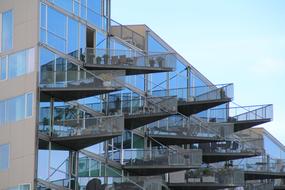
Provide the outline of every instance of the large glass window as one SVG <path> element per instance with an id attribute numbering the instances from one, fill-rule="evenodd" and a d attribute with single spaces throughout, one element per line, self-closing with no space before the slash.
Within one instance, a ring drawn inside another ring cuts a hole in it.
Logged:
<path id="1" fill-rule="evenodd" d="M 2 47 L 2 51 L 8 50 L 12 48 L 13 40 L 13 15 L 12 10 L 8 10 L 10 11 L 3 12 L 2 15 L 2 33 L 1 37 L 2 41 L 1 43 Z"/>
<path id="2" fill-rule="evenodd" d="M 32 93 L 29 93 L 22 95 L 9 99 L 0 101 L 0 126 L 2 126 L 6 124 L 6 123 L 10 123 L 25 119 L 32 116 L 33 96 L 33 94 Z"/>
<path id="3" fill-rule="evenodd" d="M 9 168 L 9 164 L 10 150 L 9 144 L 3 144 L 1 145 L 0 146 L 0 172 L 3 171 L 7 170 Z"/>
<path id="4" fill-rule="evenodd" d="M 8 79 L 12 79 L 19 76 L 33 72 L 34 68 L 35 56 L 34 48 L 31 49 L 22 51 L 0 58 L 0 80 L 6 80 L 8 76 Z"/>
<path id="5" fill-rule="evenodd" d="M 47 17 L 48 15 L 47 24 L 47 30 L 48 28 L 47 35 L 47 43 L 60 51 L 65 52 L 66 48 L 66 33 L 67 17 L 50 7 L 48 7 L 47 10 Z"/>
<path id="6" fill-rule="evenodd" d="M 69 19 L 68 22 L 68 54 L 69 54 L 77 58 L 78 57 L 79 41 L 79 23 L 76 21 L 72 19 Z"/>

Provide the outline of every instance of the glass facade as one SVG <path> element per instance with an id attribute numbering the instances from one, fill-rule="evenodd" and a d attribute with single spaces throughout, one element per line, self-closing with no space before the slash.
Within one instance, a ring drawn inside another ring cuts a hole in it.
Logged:
<path id="1" fill-rule="evenodd" d="M 285 159 L 285 148 L 284 146 L 282 147 L 275 142 L 265 134 L 263 135 L 264 147 L 264 148 L 266 152 L 270 157 L 270 158 L 277 159 Z"/>
<path id="2" fill-rule="evenodd" d="M 9 144 L 4 144 L 0 145 L 0 172 L 6 171 L 9 167 L 10 152 L 10 148 Z"/>
<path id="3" fill-rule="evenodd" d="M 0 126 L 2 126 L 6 124 L 15 122 L 21 120 L 26 119 L 32 116 L 33 98 L 33 94 L 31 93 L 27 93 L 22 95 L 5 100 L 0 100 L 0 113 L 2 113 L 0 116 Z"/>
<path id="4" fill-rule="evenodd" d="M 106 31 L 107 29 L 107 5 L 105 0 L 63 0 L 65 1 L 59 0 L 49 0 L 50 2 L 70 13 L 72 13 L 80 18 L 85 20 L 99 29 Z"/>
<path id="5" fill-rule="evenodd" d="M 7 11 L 2 13 L 2 25 L 1 38 L 2 42 L 1 43 L 1 47 L 2 51 L 5 51 L 11 49 L 13 46 L 13 11 L 11 10 Z"/>
<path id="6" fill-rule="evenodd" d="M 30 73 L 34 71 L 35 59 L 35 51 L 33 47 L 32 49 L 24 50 L 10 55 L 4 56 L 0 58 L 1 62 L 0 73 L 1 74 L 0 79 L 2 80 L 11 79 Z"/>

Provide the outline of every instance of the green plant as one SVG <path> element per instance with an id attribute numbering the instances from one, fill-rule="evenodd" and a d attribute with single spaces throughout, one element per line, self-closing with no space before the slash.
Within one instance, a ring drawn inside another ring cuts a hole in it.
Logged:
<path id="1" fill-rule="evenodd" d="M 106 54 L 103 55 L 104 63 L 104 64 L 108 64 L 109 60 L 109 58 L 110 56 Z"/>
<path id="2" fill-rule="evenodd" d="M 203 172 L 203 176 L 213 176 L 214 172 L 209 168 L 204 168 L 202 172 Z"/>
<path id="3" fill-rule="evenodd" d="M 101 64 L 102 58 L 99 56 L 97 56 L 96 59 L 96 64 Z"/>

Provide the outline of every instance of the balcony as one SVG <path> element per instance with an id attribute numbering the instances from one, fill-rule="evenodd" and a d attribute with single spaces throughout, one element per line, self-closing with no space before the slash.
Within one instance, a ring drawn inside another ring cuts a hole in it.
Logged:
<path id="1" fill-rule="evenodd" d="M 101 117 L 96 117 L 80 119 L 59 121 L 55 121 L 54 123 L 51 141 L 56 143 L 65 147 L 71 148 L 73 150 L 79 150 L 90 146 L 107 140 L 117 136 L 121 135 L 124 130 L 124 118 L 121 116 L 99 116 Z"/>
<path id="2" fill-rule="evenodd" d="M 257 159 L 252 158 L 247 160 L 245 161 L 247 162 L 242 162 L 238 165 L 236 167 L 243 169 L 245 172 L 245 179 L 248 180 L 255 180 L 274 179 L 281 179 L 285 178 L 285 160 L 278 159 L 274 160 L 272 158 L 269 162 L 263 159 L 255 158 Z"/>
<path id="3" fill-rule="evenodd" d="M 200 143 L 215 142 L 224 141 L 226 137 L 233 133 L 233 125 L 229 124 L 207 123 L 199 120 L 194 117 L 189 117 L 191 118 L 176 115 L 149 125 L 148 128 L 148 136 L 165 145 L 176 145 L 189 144 Z"/>
<path id="4" fill-rule="evenodd" d="M 150 150 L 141 149 L 123 150 L 122 156 L 120 161 L 123 162 L 123 168 L 131 174 L 129 175 L 140 175 L 144 176 L 153 175 L 158 175 L 170 172 L 200 167 L 202 160 L 202 154 L 201 150 L 195 150 L 191 149 L 180 151 L 182 150 L 176 150 L 165 148 L 158 149 L 154 149 Z"/>
<path id="5" fill-rule="evenodd" d="M 149 55 L 145 55 L 145 53 L 141 51 L 133 50 L 127 50 L 105 49 L 100 49 L 86 48 L 86 62 L 84 66 L 89 70 L 125 70 L 126 75 L 130 75 L 147 74 L 161 72 L 170 72 L 175 70 L 176 66 L 176 53 L 156 53 Z"/>
<path id="6" fill-rule="evenodd" d="M 197 190 L 208 190 L 208 189 L 212 190 L 229 188 L 233 188 L 240 187 L 244 185 L 244 175 L 243 170 L 226 168 L 222 169 L 208 168 L 201 168 L 199 169 L 195 169 L 184 171 L 175 172 L 169 174 L 168 185 L 170 189 L 175 190 L 186 190 L 190 189 Z"/>
<path id="7" fill-rule="evenodd" d="M 227 103 L 231 101 L 233 97 L 233 84 L 227 84 L 223 85 L 207 86 L 191 87 L 187 88 L 167 89 L 153 91 L 151 92 L 153 96 L 163 96 L 167 95 L 176 96 L 178 97 L 178 111 L 184 115 L 189 116 L 219 105 Z"/>
<path id="8" fill-rule="evenodd" d="M 248 158 L 252 157 L 259 156 L 264 153 L 264 150 L 257 147 L 256 148 L 254 144 L 248 143 L 257 140 L 255 139 L 249 139 L 246 141 L 244 141 L 240 139 L 235 139 L 233 136 L 229 141 L 221 142 L 217 142 L 198 144 L 198 148 L 203 150 L 203 162 L 208 163 L 214 163 L 223 161 L 238 160 L 236 159 Z"/>
<path id="9" fill-rule="evenodd" d="M 52 72 L 46 71 L 41 73 L 44 75 L 45 80 L 42 80 L 39 86 L 41 93 L 41 101 L 50 101 L 50 97 L 54 97 L 60 101 L 71 101 L 92 96 L 94 96 L 111 92 L 120 90 L 122 89 L 120 85 L 113 81 L 105 81 L 102 79 L 96 77 L 92 74 L 83 72 L 76 71 L 74 72 L 70 71 L 66 72 Z M 61 81 L 55 79 L 55 76 L 62 79 Z M 66 77 L 74 80 L 64 80 Z M 82 77 L 78 78 L 81 72 Z"/>
<path id="10" fill-rule="evenodd" d="M 124 115 L 125 119 L 125 129 L 131 130 L 162 119 L 177 113 L 177 98 L 172 96 L 168 97 L 148 97 L 146 98 L 135 94 L 127 93 L 122 93 L 120 94 L 113 94 L 109 95 L 109 101 L 105 104 L 95 103 L 85 105 L 97 110 L 101 112 L 107 113 L 107 115 Z"/>
<path id="11" fill-rule="evenodd" d="M 210 110 L 208 115 L 209 115 L 207 119 L 212 122 L 224 122 L 233 123 L 234 125 L 234 130 L 235 132 L 243 130 L 262 124 L 269 122 L 273 119 L 273 105 L 271 104 L 266 104 L 268 105 L 249 106 L 245 106 L 241 107 L 241 106 L 236 107 L 222 108 L 212 109 Z M 217 115 L 228 115 L 227 120 L 217 117 Z"/>

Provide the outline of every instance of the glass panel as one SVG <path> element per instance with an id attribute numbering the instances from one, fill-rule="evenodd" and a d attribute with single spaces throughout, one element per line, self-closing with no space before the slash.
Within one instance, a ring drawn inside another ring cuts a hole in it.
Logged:
<path id="1" fill-rule="evenodd" d="M 54 4 L 66 10 L 66 11 L 73 12 L 72 10 L 73 10 L 72 0 L 53 0 Z"/>
<path id="2" fill-rule="evenodd" d="M 10 155 L 9 145 L 7 144 L 2 144 L 4 145 L 0 145 L 0 171 L 4 171 L 8 169 L 9 165 L 9 153 Z"/>
<path id="3" fill-rule="evenodd" d="M 56 82 L 62 82 L 66 81 L 66 60 L 63 58 L 60 57 L 56 59 Z"/>
<path id="4" fill-rule="evenodd" d="M 26 107 L 27 105 L 26 110 L 26 117 L 28 117 L 32 116 L 32 112 L 33 102 L 33 95 L 34 94 L 30 93 L 28 95 L 27 93 L 27 98 Z"/>
<path id="5" fill-rule="evenodd" d="M 7 76 L 6 71 L 7 67 L 6 60 L 7 62 L 7 58 L 6 57 L 2 57 L 0 61 L 1 61 L 0 68 L 1 71 L 0 76 L 0 80 L 6 80 Z"/>
<path id="6" fill-rule="evenodd" d="M 13 38 L 13 17 L 12 10 L 5 12 L 2 15 L 2 51 L 7 50 L 12 48 Z"/>
<path id="7" fill-rule="evenodd" d="M 23 51 L 9 56 L 8 71 L 8 75 L 9 79 L 11 79 L 21 75 L 24 75 L 26 72 L 26 51 Z"/>
<path id="8" fill-rule="evenodd" d="M 45 84 L 49 84 L 53 82 L 54 82 L 55 60 L 55 55 L 47 49 L 41 48 L 40 51 L 40 63 L 41 67 L 40 72 L 40 83 Z"/>
<path id="9" fill-rule="evenodd" d="M 45 4 L 41 4 L 41 10 L 40 8 L 41 13 L 41 17 L 40 22 L 41 22 L 40 25 L 42 28 L 46 28 L 46 5 Z"/>
<path id="10" fill-rule="evenodd" d="M 78 52 L 79 32 L 79 26 L 78 22 L 72 19 L 69 19 L 68 28 L 68 54 L 73 56 L 77 58 L 78 56 Z"/>
<path id="11" fill-rule="evenodd" d="M 66 46 L 66 31 L 67 17 L 53 9 L 49 7 L 48 8 L 48 16 L 47 23 L 48 31 L 47 40 L 48 44 L 60 51 L 65 52 Z"/>
<path id="12" fill-rule="evenodd" d="M 101 0 L 87 0 L 87 4 L 89 9 L 93 10 L 95 13 L 100 14 L 101 14 L 102 10 L 101 12 L 102 3 L 101 5 Z"/>
<path id="13" fill-rule="evenodd" d="M 5 101 L 0 101 L 0 127 L 4 125 L 5 123 L 6 112 L 5 111 Z"/>

